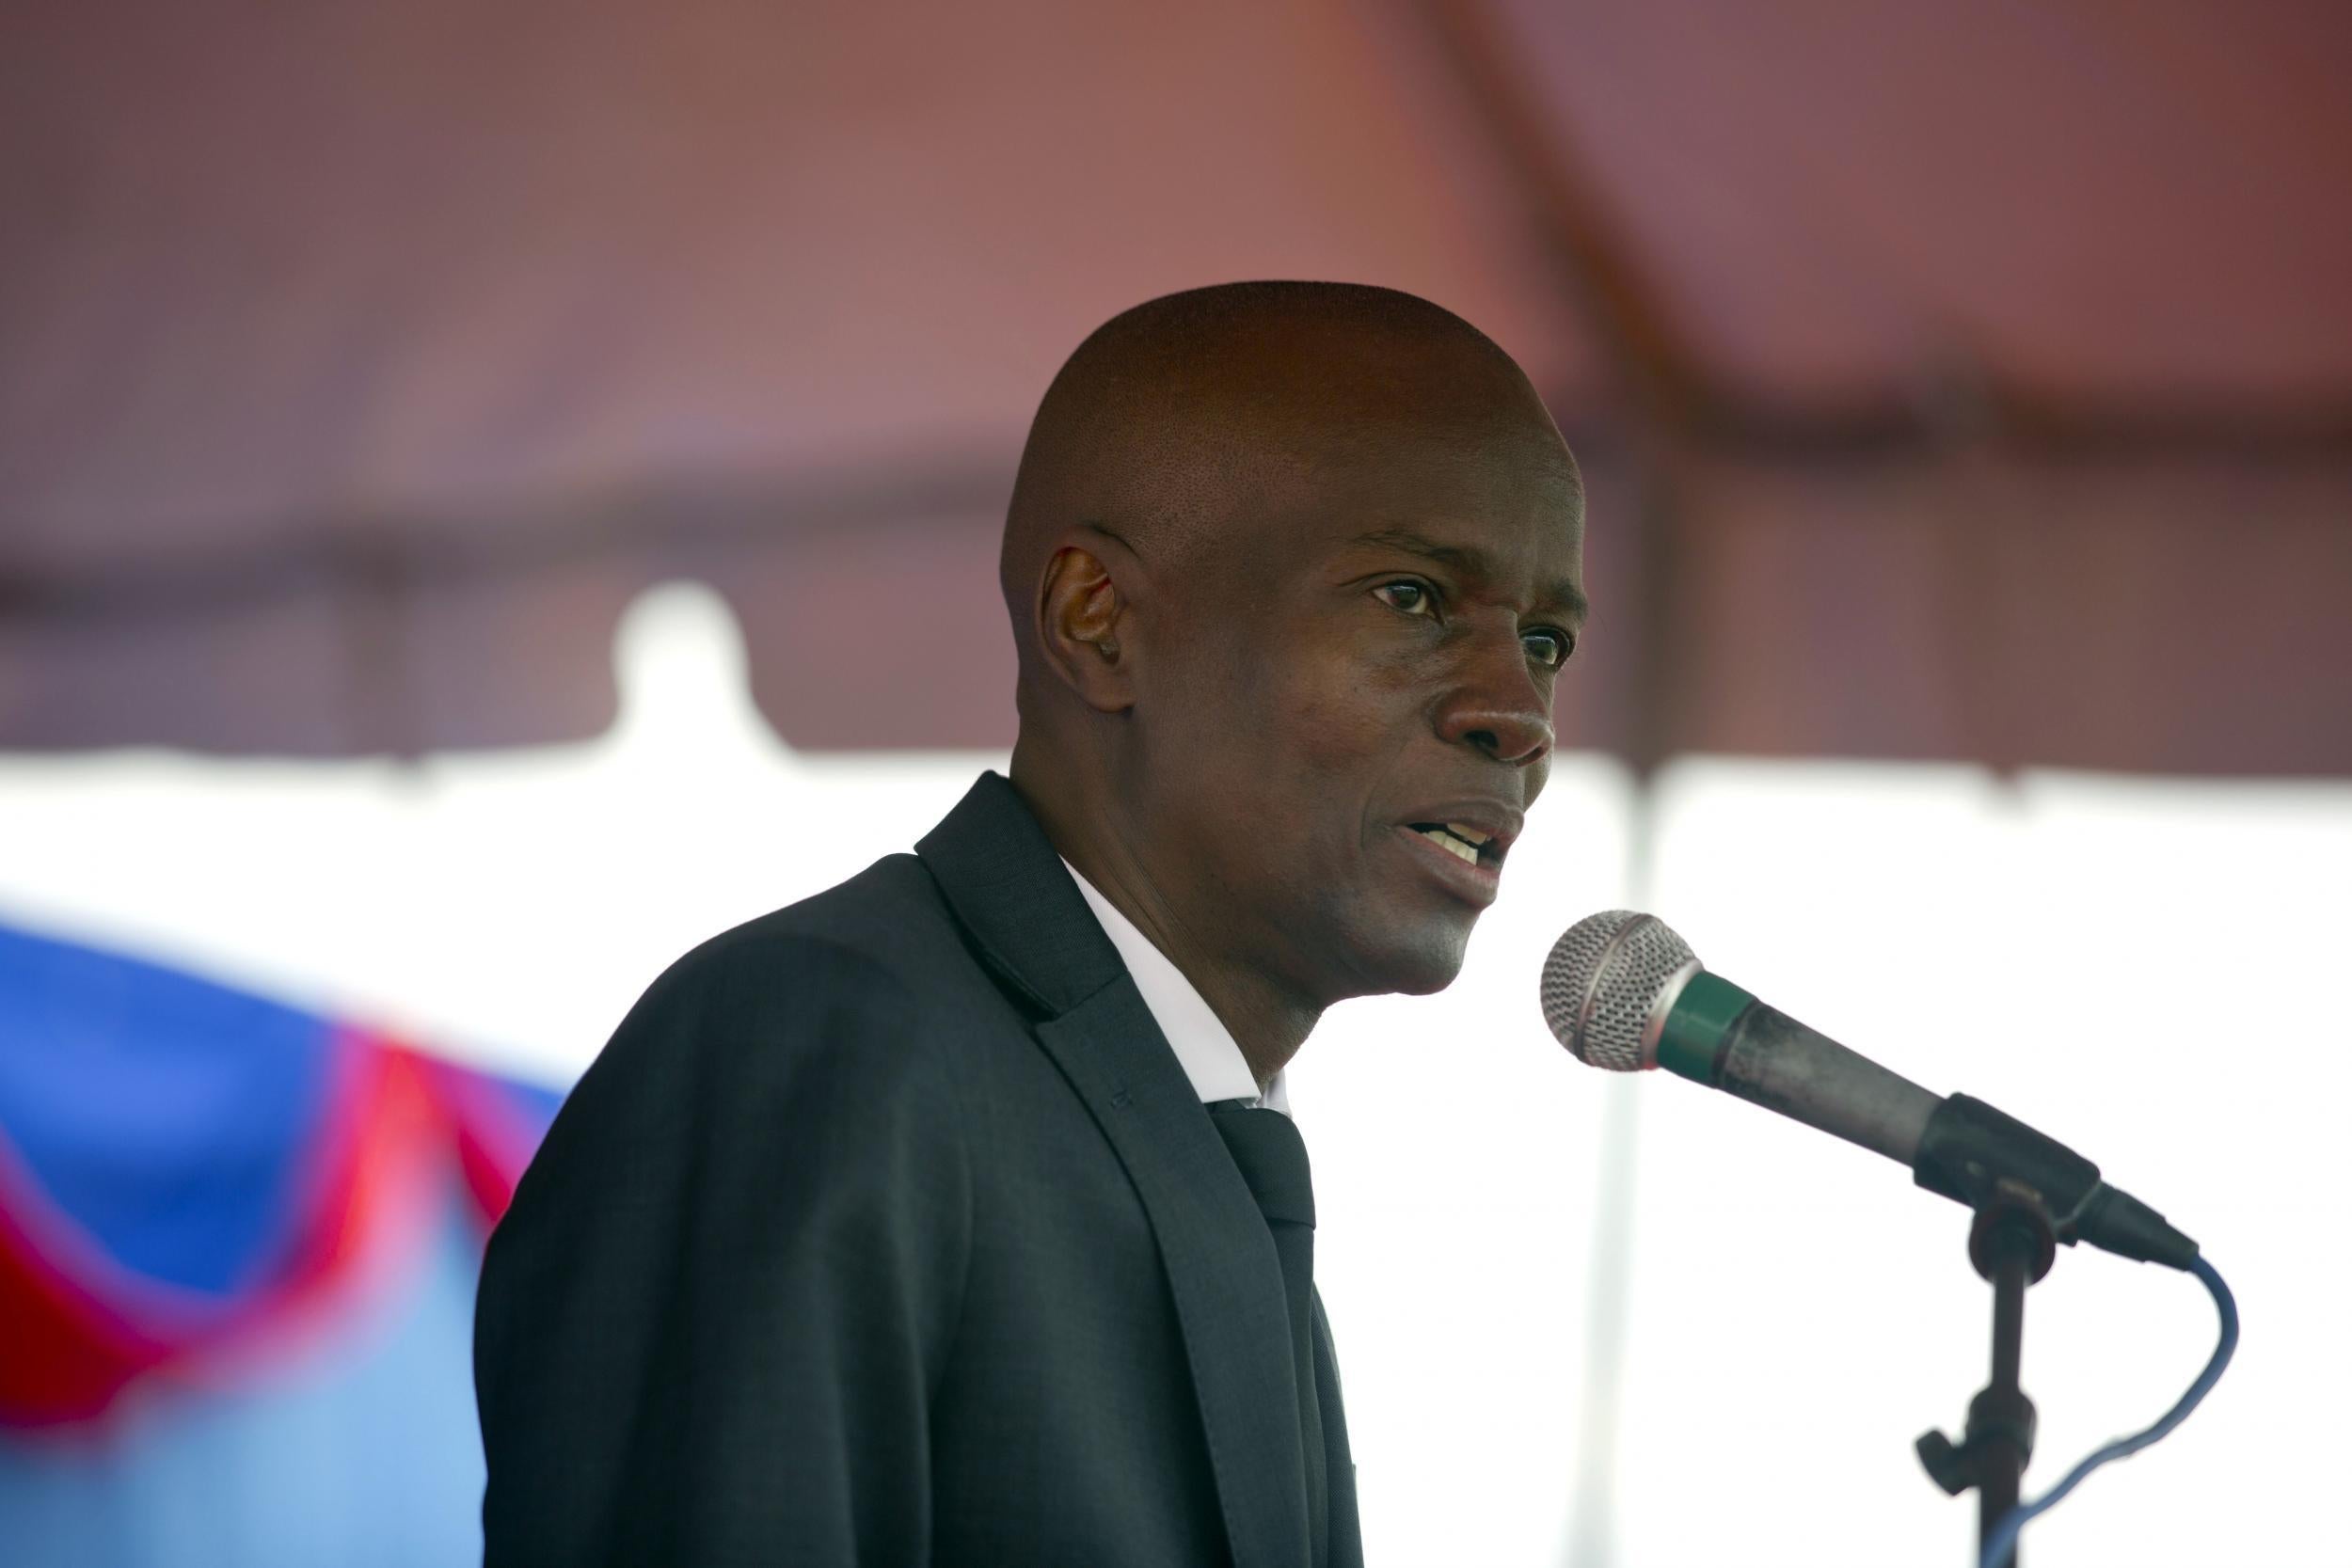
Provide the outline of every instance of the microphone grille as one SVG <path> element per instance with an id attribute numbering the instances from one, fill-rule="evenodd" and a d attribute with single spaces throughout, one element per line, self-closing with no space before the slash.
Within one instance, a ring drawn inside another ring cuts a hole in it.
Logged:
<path id="1" fill-rule="evenodd" d="M 1628 911 L 1610 911 L 1590 915 L 1570 927 L 1553 945 L 1542 972 L 1540 996 L 1547 1023 L 1563 1045 L 1586 1064 L 1613 1070 L 1636 1070 L 1654 1065 L 1644 1038 L 1658 1001 L 1672 982 L 1698 965 L 1692 950 L 1673 929 L 1649 914 Z"/>

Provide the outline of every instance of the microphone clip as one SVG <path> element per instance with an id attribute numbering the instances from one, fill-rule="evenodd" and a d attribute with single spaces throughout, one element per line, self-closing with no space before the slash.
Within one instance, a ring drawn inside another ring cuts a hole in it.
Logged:
<path id="1" fill-rule="evenodd" d="M 2082 1242 L 2123 1257 L 2185 1270 L 2194 1266 L 2198 1243 L 2168 1224 L 2162 1214 L 2101 1179 L 2099 1167 L 2081 1155 L 1983 1101 L 1961 1093 L 1947 1096 L 1929 1117 L 1911 1162 L 1916 1184 L 1983 1212 L 2008 1196 L 2039 1209 L 2046 1234 L 2066 1246 Z M 1978 1270 L 1991 1278 L 1979 1258 Z"/>

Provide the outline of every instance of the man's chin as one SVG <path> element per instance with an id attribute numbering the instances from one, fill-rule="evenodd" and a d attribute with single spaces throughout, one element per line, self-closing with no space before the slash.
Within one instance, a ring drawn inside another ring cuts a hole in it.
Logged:
<path id="1" fill-rule="evenodd" d="M 1470 932 L 1467 923 L 1462 927 L 1415 931 L 1397 940 L 1377 943 L 1359 967 L 1366 983 L 1365 994 L 1427 995 L 1445 990 L 1458 975 L 1464 962 Z"/>

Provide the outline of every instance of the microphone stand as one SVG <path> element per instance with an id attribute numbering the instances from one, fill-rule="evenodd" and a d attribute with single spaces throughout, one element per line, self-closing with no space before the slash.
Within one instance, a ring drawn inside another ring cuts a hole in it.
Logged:
<path id="1" fill-rule="evenodd" d="M 2024 1469 L 2030 1457 L 2036 1429 L 2036 1408 L 2019 1386 L 2026 1289 L 2047 1275 L 2055 1257 L 2056 1239 L 2049 1216 L 2032 1191 L 2016 1182 L 2001 1181 L 1979 1211 L 1969 1237 L 1969 1256 L 1978 1273 L 1994 1288 L 1991 1381 L 1970 1402 L 1966 1427 L 1958 1445 L 1938 1429 L 1919 1436 L 1915 1449 L 1931 1478 L 1951 1496 L 1974 1488 L 1979 1492 L 1979 1556 L 1995 1525 L 2019 1502 Z M 2018 1558 L 2013 1548 L 2004 1561 L 1988 1568 L 2016 1568 Z"/>

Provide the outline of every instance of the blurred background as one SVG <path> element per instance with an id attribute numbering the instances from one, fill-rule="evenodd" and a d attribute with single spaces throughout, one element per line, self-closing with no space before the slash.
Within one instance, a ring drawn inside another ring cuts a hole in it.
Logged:
<path id="1" fill-rule="evenodd" d="M 1318 1175 L 1320 1276 L 1342 1348 L 1373 1564 L 1963 1563 L 1974 1509 L 1934 1490 L 1909 1448 L 1983 1383 L 1990 1295 L 1964 1259 L 1966 1218 L 1881 1162 L 1683 1085 L 1593 1073 L 1554 1046 L 1534 1006 L 1538 962 L 1558 930 L 1596 908 L 1654 908 L 1718 971 L 1937 1090 L 1967 1089 L 2070 1140 L 2202 1242 L 2243 1302 L 2245 1348 L 2197 1418 L 2031 1528 L 2034 1558 L 2071 1564 L 2348 1564 L 2344 1136 L 2352 1029 L 2336 1008 L 2352 927 L 2352 12 L 2323 0 L 1737 4 L 1737 0 L 1194 0 L 1193 5 L 220 4 L 19 0 L 0 48 L 0 1548 L 8 1564 L 462 1564 L 480 1552 L 468 1323 L 480 1246 L 561 1096 L 647 981 L 694 942 L 909 846 L 1012 740 L 1011 652 L 992 570 L 1025 425 L 1058 361 L 1099 321 L 1154 293 L 1242 277 L 1343 277 L 1422 293 L 1477 322 L 1527 367 L 1588 469 L 1595 621 L 1560 693 L 1565 755 L 1454 990 L 1335 1008 L 1291 1074 Z M 2185 1276 L 2070 1252 L 2029 1300 L 2025 1381 L 2042 1416 L 2027 1492 L 2171 1402 L 2211 1348 L 2212 1309 Z"/>

